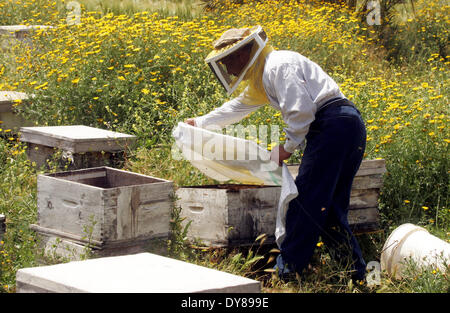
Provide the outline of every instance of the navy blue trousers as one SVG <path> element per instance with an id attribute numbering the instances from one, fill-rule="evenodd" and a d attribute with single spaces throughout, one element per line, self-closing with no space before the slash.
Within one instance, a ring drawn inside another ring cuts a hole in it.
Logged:
<path id="1" fill-rule="evenodd" d="M 351 188 L 354 177 L 361 163 L 365 149 L 366 141 L 366 132 L 364 123 L 358 110 L 352 106 L 341 106 L 331 105 L 317 112 L 315 120 L 310 126 L 306 139 L 306 146 L 295 182 L 299 192 L 299 196 L 290 202 L 286 217 L 286 236 L 281 245 L 281 254 L 285 263 L 294 265 L 295 271 L 301 274 L 303 270 L 309 263 L 320 237 L 334 258 L 341 263 L 350 260 L 354 279 L 364 279 L 366 265 L 357 241 L 350 228 L 347 220 L 350 198 Z"/>

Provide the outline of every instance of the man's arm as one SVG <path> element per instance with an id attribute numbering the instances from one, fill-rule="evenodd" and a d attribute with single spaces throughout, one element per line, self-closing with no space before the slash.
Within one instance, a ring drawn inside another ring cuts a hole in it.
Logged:
<path id="1" fill-rule="evenodd" d="M 242 100 L 243 95 L 241 95 L 231 100 L 226 102 L 221 106 L 215 109 L 209 113 L 203 116 L 196 117 L 187 121 L 194 121 L 194 126 L 205 128 L 211 126 L 223 128 L 231 124 L 238 122 L 248 115 L 262 106 L 263 105 L 251 105 L 245 104 Z"/>

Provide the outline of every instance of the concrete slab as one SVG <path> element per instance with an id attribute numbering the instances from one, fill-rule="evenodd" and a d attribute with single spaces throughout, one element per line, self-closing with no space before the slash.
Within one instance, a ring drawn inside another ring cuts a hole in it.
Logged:
<path id="1" fill-rule="evenodd" d="M 19 269 L 16 276 L 17 287 L 16 291 L 20 293 L 33 292 L 74 293 L 181 293 L 208 292 L 224 292 L 243 293 L 260 292 L 260 282 L 254 280 L 177 260 L 149 253 L 142 253 L 133 255 L 101 258 L 40 267 Z"/>

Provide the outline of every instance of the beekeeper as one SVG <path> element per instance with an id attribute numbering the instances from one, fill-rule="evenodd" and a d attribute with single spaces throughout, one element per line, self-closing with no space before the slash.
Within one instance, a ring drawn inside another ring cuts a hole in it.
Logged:
<path id="1" fill-rule="evenodd" d="M 276 269 L 282 278 L 296 272 L 300 274 L 307 267 L 320 238 L 333 256 L 344 265 L 352 264 L 353 272 L 352 278 L 356 280 L 364 279 L 366 265 L 357 241 L 352 233 L 347 220 L 352 182 L 362 160 L 366 142 L 366 133 L 364 123 L 354 104 L 345 97 L 334 80 L 322 70 L 320 66 L 297 52 L 289 51 L 275 51 L 268 43 L 268 38 L 261 26 L 251 28 L 231 29 L 224 32 L 220 38 L 213 43 L 214 49 L 206 58 L 206 62 L 230 96 L 242 82 L 245 87 L 239 95 L 206 115 L 188 119 L 184 122 L 194 126 L 205 128 L 211 125 L 223 127 L 237 122 L 267 103 L 281 112 L 285 125 L 286 142 L 271 150 L 271 159 L 281 165 L 298 148 L 306 142 L 298 175 L 295 180 L 299 196 L 290 202 L 286 215 L 286 235 L 281 244 L 281 253 L 277 259 Z"/>

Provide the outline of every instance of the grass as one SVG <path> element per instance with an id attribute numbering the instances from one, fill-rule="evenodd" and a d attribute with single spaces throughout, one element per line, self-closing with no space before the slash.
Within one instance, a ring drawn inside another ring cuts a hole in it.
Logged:
<path id="1" fill-rule="evenodd" d="M 185 161 L 172 159 L 172 129 L 180 120 L 205 113 L 228 99 L 203 62 L 214 38 L 228 27 L 261 24 L 268 32 L 272 45 L 279 49 L 293 49 L 319 63 L 339 84 L 346 96 L 356 103 L 364 118 L 368 132 L 366 159 L 385 158 L 388 170 L 380 198 L 382 232 L 358 236 L 366 261 L 379 261 L 383 245 L 391 231 L 403 223 L 411 222 L 422 226 L 443 240 L 450 240 L 450 220 L 448 167 L 449 122 L 448 99 L 449 89 L 448 78 L 450 59 L 445 41 L 448 37 L 449 7 L 436 1 L 417 1 L 415 18 L 396 18 L 394 31 L 387 40 L 378 28 L 361 23 L 362 18 L 337 5 L 305 1 L 287 3 L 280 1 L 234 4 L 216 0 L 213 11 L 201 11 L 188 1 L 117 1 L 105 3 L 92 0 L 80 1 L 82 5 L 81 25 L 67 25 L 67 11 L 61 1 L 16 0 L 0 3 L 0 24 L 50 24 L 56 28 L 35 34 L 33 49 L 14 48 L 0 56 L 0 90 L 16 90 L 36 94 L 30 106 L 16 103 L 15 110 L 40 125 L 83 124 L 137 135 L 138 145 L 128 157 L 124 169 L 171 180 L 178 186 L 216 183 Z M 183 260 L 261 280 L 264 292 L 448 292 L 448 275 L 431 268 L 420 272 L 413 263 L 404 280 L 395 280 L 382 272 L 379 286 L 353 285 L 346 264 L 335 264 L 325 246 L 318 247 L 303 282 L 284 283 L 270 272 L 277 254 L 274 246 L 261 245 L 262 238 L 249 249 L 207 249 L 186 240 L 186 230 L 175 207 L 172 218 L 172 232 L 169 242 L 169 255 Z M 7 232 L 0 246 L 0 291 L 14 292 L 15 272 L 20 268 L 37 265 L 35 235 L 28 226 L 36 221 L 36 176 L 43 171 L 32 166 L 27 159 L 25 148 L 10 131 L 0 126 L 0 213 L 7 215 Z M 244 120 L 244 125 L 274 124 L 283 127 L 283 121 L 277 112 L 266 106 Z M 290 161 L 299 161 L 298 154 Z"/>

